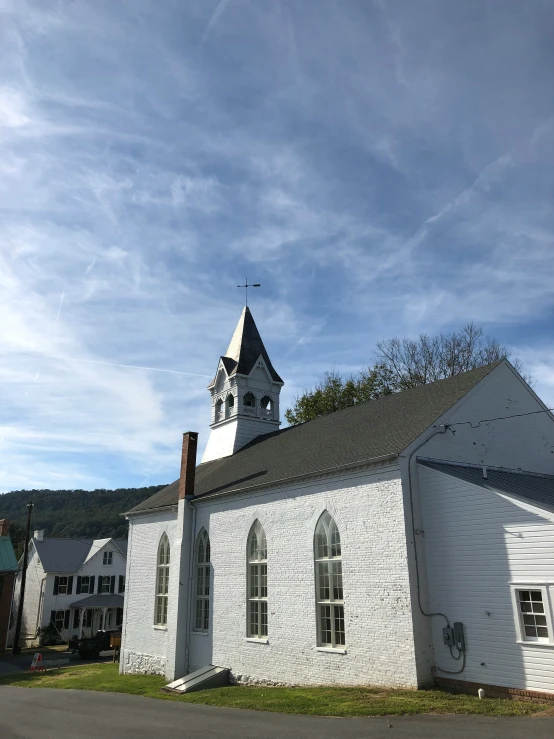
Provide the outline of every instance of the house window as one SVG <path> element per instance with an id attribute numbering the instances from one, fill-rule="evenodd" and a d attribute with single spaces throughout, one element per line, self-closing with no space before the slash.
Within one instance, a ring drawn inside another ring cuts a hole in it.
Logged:
<path id="1" fill-rule="evenodd" d="M 68 577 L 66 576 L 60 576 L 57 578 L 58 584 L 57 594 L 61 595 L 63 594 L 67 594 L 68 592 Z"/>
<path id="2" fill-rule="evenodd" d="M 267 574 L 267 545 L 265 532 L 259 521 L 255 521 L 251 529 L 247 545 L 247 590 L 248 624 L 247 633 L 250 638 L 264 638 L 268 636 Z"/>
<path id="3" fill-rule="evenodd" d="M 63 610 L 53 611 L 52 614 L 51 621 L 57 630 L 59 632 L 68 627 L 69 623 L 69 611 Z"/>
<path id="4" fill-rule="evenodd" d="M 106 566 L 111 566 L 113 561 L 113 552 L 111 551 L 105 551 L 103 554 L 103 565 Z"/>
<path id="5" fill-rule="evenodd" d="M 90 585 L 91 585 L 89 576 L 82 576 L 80 582 L 80 593 L 83 594 L 87 594 L 91 592 Z"/>
<path id="6" fill-rule="evenodd" d="M 100 576 L 99 581 L 100 579 L 100 585 L 99 592 L 102 593 L 110 593 L 111 591 L 111 577 L 109 576 Z"/>
<path id="7" fill-rule="evenodd" d="M 332 648 L 342 648 L 345 644 L 344 605 L 343 594 L 341 548 L 340 535 L 335 522 L 328 512 L 323 512 L 316 527 L 314 545 L 318 639 L 318 646 Z"/>
<path id="8" fill-rule="evenodd" d="M 513 590 L 518 621 L 520 641 L 543 643 L 550 643 L 552 639 L 552 628 L 549 610 L 549 605 L 546 588 L 538 586 L 530 586 L 526 588 L 518 588 Z"/>
<path id="9" fill-rule="evenodd" d="M 167 625 L 168 593 L 169 578 L 170 548 L 169 541 L 167 535 L 164 533 L 160 541 L 158 549 L 156 585 L 155 614 L 155 625 L 163 626 Z"/>
<path id="10" fill-rule="evenodd" d="M 196 549 L 196 590 L 195 613 L 195 630 L 200 631 L 208 631 L 209 627 L 210 580 L 211 576 L 210 553 L 210 544 L 208 534 L 203 528 L 198 537 Z"/>

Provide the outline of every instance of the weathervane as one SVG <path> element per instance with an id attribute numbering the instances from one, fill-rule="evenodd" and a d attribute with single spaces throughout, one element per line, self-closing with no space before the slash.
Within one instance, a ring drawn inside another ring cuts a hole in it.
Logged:
<path id="1" fill-rule="evenodd" d="M 260 283 L 252 284 L 248 284 L 248 281 L 246 277 L 245 285 L 238 285 L 237 287 L 246 289 L 245 290 L 245 304 L 246 308 L 248 305 L 248 301 L 247 303 L 248 298 L 248 294 L 247 292 L 249 287 L 261 287 Z"/>

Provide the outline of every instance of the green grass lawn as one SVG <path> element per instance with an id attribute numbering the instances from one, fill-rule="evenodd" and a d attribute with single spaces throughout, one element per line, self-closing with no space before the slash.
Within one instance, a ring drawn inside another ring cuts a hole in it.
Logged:
<path id="1" fill-rule="evenodd" d="M 544 705 L 498 699 L 479 700 L 477 697 L 450 693 L 440 690 L 407 691 L 376 688 L 341 688 L 337 687 L 301 688 L 229 687 L 202 691 L 180 696 L 170 695 L 159 690 L 166 682 L 163 677 L 135 675 L 119 676 L 118 665 L 109 663 L 70 667 L 44 673 L 26 673 L 0 678 L 0 688 L 5 685 L 38 688 L 77 689 L 125 693 L 197 704 L 288 713 L 346 717 L 412 714 L 476 714 L 492 716 L 521 716 L 544 710 Z"/>

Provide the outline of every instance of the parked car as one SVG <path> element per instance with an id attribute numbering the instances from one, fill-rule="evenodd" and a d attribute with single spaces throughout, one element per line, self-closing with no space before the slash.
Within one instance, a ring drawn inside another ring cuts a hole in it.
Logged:
<path id="1" fill-rule="evenodd" d="M 89 638 L 78 639 L 74 638 L 69 641 L 69 649 L 73 651 L 77 651 L 82 659 L 96 659 L 100 654 L 100 652 L 112 649 L 119 649 L 121 641 L 121 631 L 118 629 L 114 630 L 100 630 L 93 637 Z"/>

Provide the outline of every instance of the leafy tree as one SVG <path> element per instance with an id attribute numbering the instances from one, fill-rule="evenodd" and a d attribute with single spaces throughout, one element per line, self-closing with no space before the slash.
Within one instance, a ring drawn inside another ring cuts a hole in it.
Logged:
<path id="1" fill-rule="evenodd" d="M 294 407 L 285 411 L 285 418 L 292 426 L 312 419 L 393 392 L 392 379 L 387 368 L 379 364 L 371 368 L 367 368 L 354 375 L 344 378 L 338 373 L 334 371 L 325 373 L 323 380 L 317 384 L 313 390 L 304 392 L 301 396 L 297 396 Z"/>
<path id="2" fill-rule="evenodd" d="M 285 418 L 292 426 L 329 413 L 389 394 L 447 378 L 508 357 L 510 352 L 495 339 L 484 335 L 483 329 L 470 322 L 459 331 L 432 337 L 422 333 L 418 339 L 394 338 L 379 342 L 377 347 L 375 364 L 354 375 L 345 378 L 335 371 L 325 373 L 323 380 L 316 384 L 314 390 L 308 390 L 295 398 L 294 406 L 285 412 Z M 520 363 L 517 359 L 512 363 L 521 372 Z"/>

